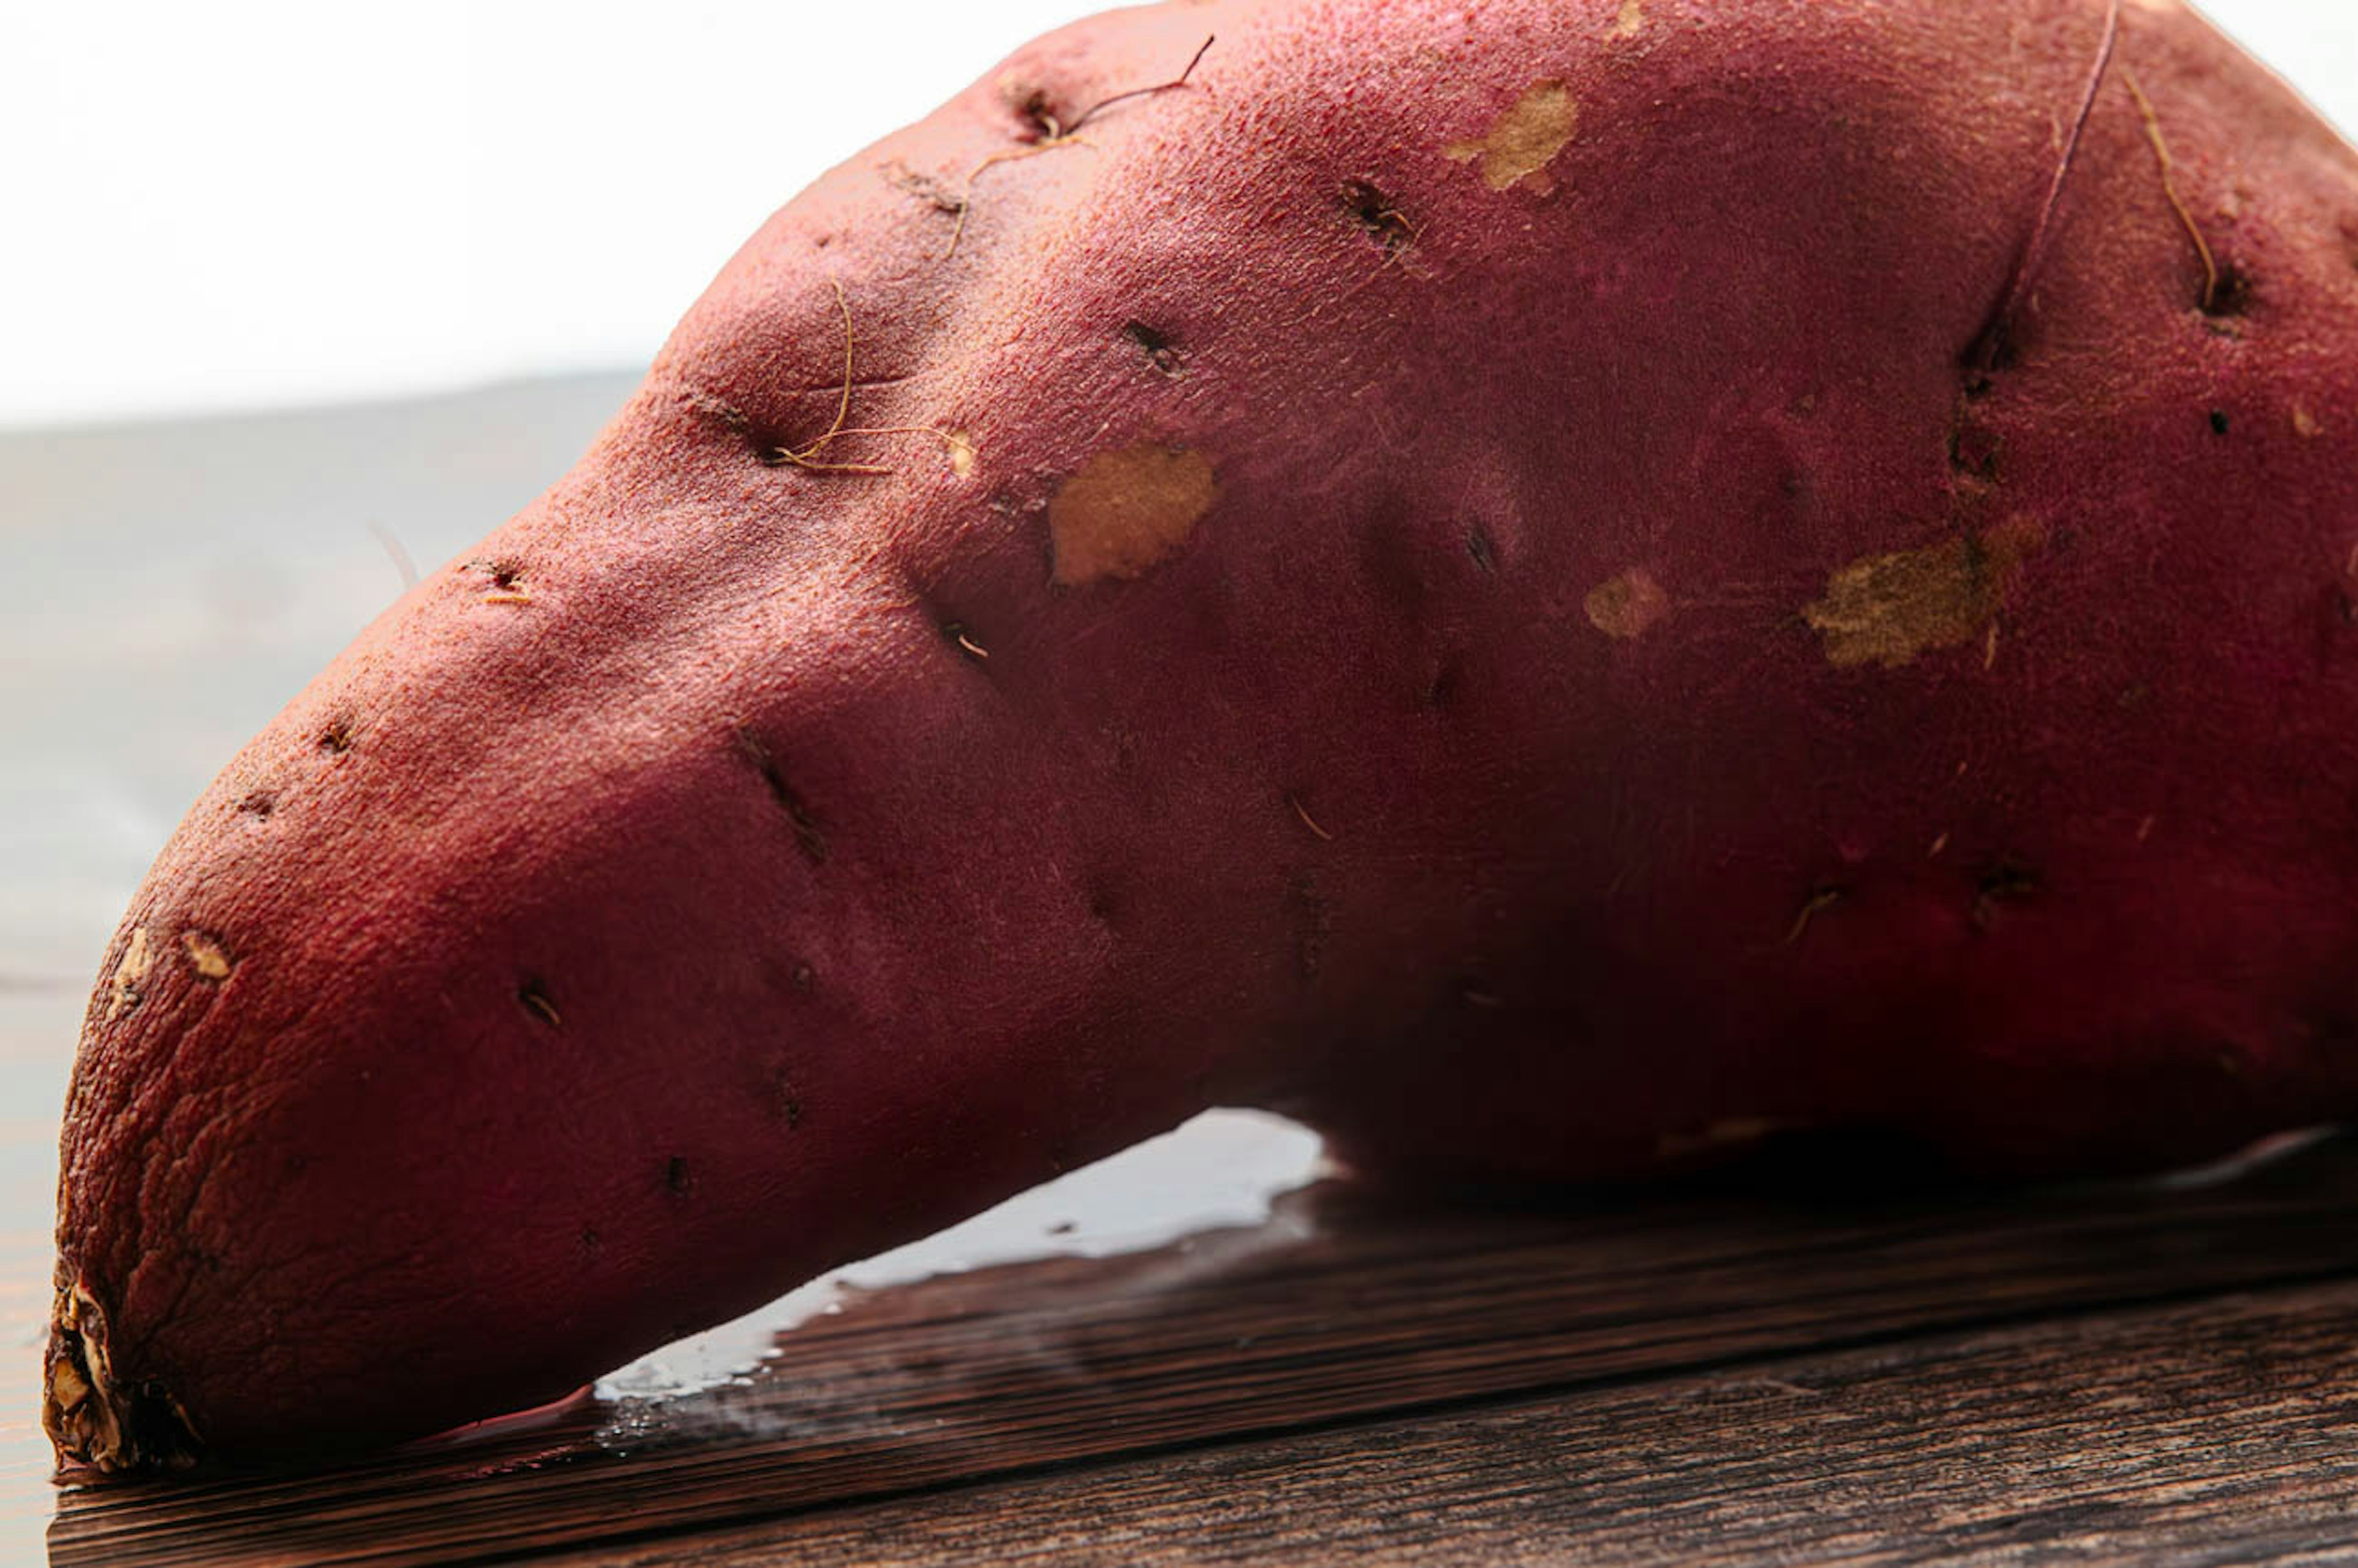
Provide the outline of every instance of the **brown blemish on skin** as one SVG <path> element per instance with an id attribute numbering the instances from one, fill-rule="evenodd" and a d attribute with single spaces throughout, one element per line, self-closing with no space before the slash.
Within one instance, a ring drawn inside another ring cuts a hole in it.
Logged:
<path id="1" fill-rule="evenodd" d="M 191 968 L 200 979 L 217 983 L 228 978 L 235 964 L 220 939 L 210 933 L 192 929 L 182 935 L 181 945 Z"/>
<path id="2" fill-rule="evenodd" d="M 498 605 L 528 605 L 533 601 L 525 583 L 521 568 L 512 564 L 502 563 L 492 567 L 488 572 L 490 589 L 481 596 L 481 603 Z"/>
<path id="3" fill-rule="evenodd" d="M 823 865 L 828 858 L 829 846 L 820 826 L 763 741 L 741 720 L 733 730 L 740 753 L 757 770 L 776 805 L 786 814 L 800 849 L 814 865 Z"/>
<path id="4" fill-rule="evenodd" d="M 1541 196 L 1552 194 L 1557 186 L 1545 168 L 1572 139 L 1577 121 L 1577 105 L 1567 85 L 1551 78 L 1535 83 L 1496 120 L 1478 140 L 1454 142 L 1444 148 L 1444 155 L 1454 162 L 1477 163 L 1490 190 L 1503 192 L 1526 180 Z"/>
<path id="5" fill-rule="evenodd" d="M 1122 328 L 1122 335 L 1137 347 L 1153 369 L 1174 379 L 1183 375 L 1181 356 L 1170 335 L 1141 321 L 1130 320 Z"/>
<path id="6" fill-rule="evenodd" d="M 518 1001 L 552 1028 L 562 1027 L 562 1019 L 550 995 L 541 982 L 533 979 L 519 987 Z"/>
<path id="7" fill-rule="evenodd" d="M 1384 192 L 1368 178 L 1355 178 L 1345 181 L 1340 193 L 1341 205 L 1357 225 L 1383 243 L 1387 251 L 1396 254 L 1403 247 L 1415 243 L 1420 232 Z"/>
<path id="8" fill-rule="evenodd" d="M 1999 860 L 1978 879 L 1971 917 L 1975 929 L 1986 932 L 1996 926 L 2003 906 L 2025 902 L 2040 892 L 2041 882 L 2037 871 L 2011 859 Z"/>
<path id="9" fill-rule="evenodd" d="M 1634 38 L 1644 27 L 1643 0 L 1622 0 L 1617 18 L 1608 32 L 1608 37 L 1618 38 Z"/>
<path id="10" fill-rule="evenodd" d="M 134 928 L 110 981 L 110 998 L 107 1017 L 110 1022 L 135 1008 L 143 999 L 145 984 L 155 960 L 146 927 Z"/>
<path id="11" fill-rule="evenodd" d="M 1110 578 L 1137 579 L 1178 548 L 1217 499 L 1218 490 L 1212 464 L 1198 452 L 1143 442 L 1120 449 L 1098 452 L 1061 485 L 1048 505 L 1055 584 L 1069 587 Z"/>
<path id="12" fill-rule="evenodd" d="M 962 201 L 937 179 L 912 169 L 903 161 L 894 158 L 881 166 L 879 171 L 890 185 L 927 203 L 936 211 L 946 215 L 955 215 L 961 211 Z"/>
<path id="13" fill-rule="evenodd" d="M 2296 434 L 2303 439 L 2312 439 L 2320 433 L 2321 426 L 2316 416 L 2303 405 L 2294 404 L 2290 416 L 2292 427 Z"/>
<path id="14" fill-rule="evenodd" d="M 1801 609 L 1802 620 L 1822 637 L 1829 662 L 1839 668 L 1875 664 L 1898 669 L 1927 651 L 1965 644 L 1990 625 L 2018 576 L 2023 560 L 2045 544 L 2045 529 L 2033 521 L 2017 520 L 1977 537 L 1967 536 L 1922 549 L 1867 557 L 1834 571 L 1823 596 Z"/>
<path id="15" fill-rule="evenodd" d="M 1639 638 L 1669 616 L 1673 606 L 1669 596 L 1644 568 L 1632 568 L 1592 590 L 1583 603 L 1589 622 L 1608 637 L 1622 640 Z"/>

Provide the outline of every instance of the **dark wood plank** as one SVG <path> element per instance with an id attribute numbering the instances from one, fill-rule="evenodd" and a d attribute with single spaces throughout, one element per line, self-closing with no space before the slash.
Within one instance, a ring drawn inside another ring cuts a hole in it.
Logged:
<path id="1" fill-rule="evenodd" d="M 777 1356 L 743 1384 L 660 1405 L 586 1403 L 537 1429 L 391 1455 L 329 1473 L 81 1488 L 64 1495 L 49 1539 L 57 1563 L 362 1563 L 453 1561 L 719 1526 L 1079 1461 L 1097 1461 L 1249 1435 L 2099 1306 L 2358 1272 L 2358 1143 L 2334 1142 L 2211 1190 L 2110 1189 L 1898 1199 L 1762 1192 L 1672 1196 L 1572 1213 L 1401 1209 L 1336 1186 L 1301 1195 L 1271 1224 L 1127 1258 L 1019 1264 L 884 1292 L 781 1336 Z"/>
<path id="2" fill-rule="evenodd" d="M 1613 1565 L 1809 1563 L 2290 1563 L 2358 1560 L 2358 1286 L 2344 1285 L 2132 1312 L 1576 1395 L 1444 1417 L 1390 1422 L 819 1513 L 752 1529 L 562 1557 L 577 1568 L 713 1568 L 740 1563 L 1017 1563 L 1392 1561 Z"/>

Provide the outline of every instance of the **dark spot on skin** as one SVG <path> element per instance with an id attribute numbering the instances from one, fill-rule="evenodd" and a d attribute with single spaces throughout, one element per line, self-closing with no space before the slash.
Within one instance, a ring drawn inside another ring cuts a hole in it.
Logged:
<path id="1" fill-rule="evenodd" d="M 1421 695 L 1424 707 L 1436 709 L 1449 707 L 1457 695 L 1459 674 L 1455 665 L 1444 665 L 1436 668 Z"/>
<path id="2" fill-rule="evenodd" d="M 734 730 L 741 754 L 756 768 L 777 805 L 787 815 L 801 849 L 814 864 L 824 864 L 828 858 L 828 845 L 815 818 L 787 781 L 775 760 L 753 731 L 741 724 Z"/>
<path id="3" fill-rule="evenodd" d="M 952 622 L 944 624 L 941 628 L 943 638 L 957 649 L 967 661 L 978 664 L 988 664 L 990 656 L 988 650 L 971 630 L 961 622 Z"/>
<path id="4" fill-rule="evenodd" d="M 2025 903 L 2040 891 L 2041 881 L 2036 871 L 2015 859 L 2001 859 L 1976 879 L 1976 895 L 1972 919 L 1976 928 L 1986 931 L 1995 926 L 2005 905 Z"/>
<path id="5" fill-rule="evenodd" d="M 146 1457 L 153 1469 L 167 1470 L 180 1468 L 199 1454 L 200 1446 L 177 1412 L 166 1386 L 160 1379 L 146 1379 L 137 1386 L 127 1422 L 131 1450 Z"/>
<path id="6" fill-rule="evenodd" d="M 517 998 L 521 1004 L 543 1022 L 553 1028 L 561 1026 L 561 1017 L 546 988 L 537 979 L 526 980 L 518 989 Z"/>
<path id="7" fill-rule="evenodd" d="M 1496 557 L 1493 545 L 1486 531 L 1476 525 L 1468 531 L 1466 537 L 1466 548 L 1469 556 L 1478 568 L 1486 573 L 1494 572 L 1496 566 Z"/>
<path id="8" fill-rule="evenodd" d="M 266 818 L 272 815 L 277 804 L 276 793 L 266 789 L 258 789 L 249 793 L 238 801 L 235 808 L 238 813 L 259 818 Z"/>
<path id="9" fill-rule="evenodd" d="M 1167 376 L 1177 377 L 1183 373 L 1181 356 L 1169 335 L 1138 320 L 1130 320 L 1122 329 L 1123 335 L 1141 351 L 1153 368 Z"/>
<path id="10" fill-rule="evenodd" d="M 579 1232 L 579 1244 L 583 1251 L 594 1257 L 602 1251 L 602 1240 L 598 1231 L 592 1227 L 583 1227 Z"/>
<path id="11" fill-rule="evenodd" d="M 828 248 L 833 242 L 833 234 L 821 234 L 815 240 L 815 248 L 821 250 Z"/>
<path id="12" fill-rule="evenodd" d="M 664 1178 L 666 1190 L 676 1197 L 686 1197 L 693 1191 L 694 1180 L 685 1157 L 674 1155 L 666 1162 Z"/>
<path id="13" fill-rule="evenodd" d="M 1994 320 L 1969 347 L 1963 361 L 1966 375 L 1967 396 L 1977 398 L 1995 389 L 1996 377 L 2017 367 L 2023 354 L 2018 338 L 2027 324 L 2018 319 L 2011 322 Z"/>
<path id="14" fill-rule="evenodd" d="M 2214 434 L 2224 436 L 2229 433 L 2231 423 L 2229 415 L 2224 410 L 2212 409 L 2208 416 L 2210 426 Z"/>
<path id="15" fill-rule="evenodd" d="M 926 202 L 936 211 L 946 215 L 956 215 L 963 210 L 964 202 L 937 179 L 911 169 L 905 165 L 896 160 L 884 166 L 882 172 L 887 181 L 895 187 Z"/>
<path id="16" fill-rule="evenodd" d="M 1100 885 L 1091 890 L 1087 903 L 1090 919 L 1101 925 L 1111 925 L 1122 913 L 1124 906 L 1120 895 L 1109 886 Z"/>
<path id="17" fill-rule="evenodd" d="M 2253 298 L 2253 289 L 2248 275 L 2234 264 L 2223 262 L 2219 267 L 2215 285 L 2203 308 L 2206 315 L 2214 319 L 2228 319 L 2243 316 L 2250 308 Z"/>
<path id="18" fill-rule="evenodd" d="M 317 743 L 320 749 L 331 754 L 340 755 L 349 752 L 353 743 L 353 732 L 349 719 L 339 718 L 329 722 L 319 733 Z"/>
<path id="19" fill-rule="evenodd" d="M 806 992 L 812 989 L 815 982 L 815 975 L 812 967 L 806 964 L 797 964 L 791 973 L 790 981 L 795 989 Z"/>
<path id="20" fill-rule="evenodd" d="M 499 563 L 490 568 L 490 583 L 495 590 L 507 591 L 514 589 L 522 580 L 521 568 L 512 563 Z"/>
<path id="21" fill-rule="evenodd" d="M 778 433 L 756 424 L 750 416 L 725 399 L 701 389 L 690 386 L 681 388 L 678 395 L 699 421 L 728 433 L 763 467 L 782 467 L 786 463 L 780 451 L 784 442 Z"/>
<path id="22" fill-rule="evenodd" d="M 770 1066 L 766 1089 L 766 1099 L 772 1114 L 790 1130 L 798 1127 L 802 1119 L 802 1106 L 793 1086 L 789 1068 L 781 1063 Z"/>
<path id="23" fill-rule="evenodd" d="M 1022 94 L 1013 104 L 1017 118 L 1022 123 L 1028 135 L 1034 140 L 1049 140 L 1059 135 L 1062 129 L 1061 120 L 1055 113 L 1052 102 L 1044 89 L 1033 88 Z"/>
<path id="24" fill-rule="evenodd" d="M 1416 228 L 1400 210 L 1397 204 L 1370 180 L 1361 178 L 1347 179 L 1340 189 L 1340 202 L 1347 214 L 1365 232 L 1380 241 L 1387 250 L 1396 250 L 1414 242 Z"/>
<path id="25" fill-rule="evenodd" d="M 1949 463 L 1953 473 L 1977 481 L 1995 483 L 1998 477 L 1998 462 L 2003 442 L 1996 434 L 1961 419 L 1951 429 L 1949 442 Z"/>

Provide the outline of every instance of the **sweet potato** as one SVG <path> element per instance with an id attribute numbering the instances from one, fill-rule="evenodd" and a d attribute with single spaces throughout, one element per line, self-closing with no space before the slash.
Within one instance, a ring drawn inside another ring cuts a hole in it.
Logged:
<path id="1" fill-rule="evenodd" d="M 1222 1103 L 1285 1108 L 1396 1179 L 1569 1182 L 1638 1176 L 1734 1155 L 1773 1128 L 1886 1127 L 1977 1170 L 2032 1173 L 2186 1162 L 2358 1103 L 2358 156 L 2176 0 L 1502 0 L 1482 6 L 1217 0 L 1114 14 L 1056 34 L 793 201 L 728 265 L 586 459 L 536 503 L 387 612 L 227 769 L 156 863 L 102 968 L 68 1108 L 47 1422 L 65 1456 L 110 1467 L 425 1432 L 557 1396 L 631 1355 Z"/>

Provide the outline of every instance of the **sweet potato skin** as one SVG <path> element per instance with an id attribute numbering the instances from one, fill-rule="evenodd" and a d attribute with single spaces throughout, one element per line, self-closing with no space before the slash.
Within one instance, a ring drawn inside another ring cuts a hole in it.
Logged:
<path id="1" fill-rule="evenodd" d="M 66 1456 L 108 1465 L 417 1434 L 556 1396 L 633 1354 L 1224 1102 L 1304 1115 L 1358 1162 L 1421 1179 L 1622 1179 L 1733 1154 L 1768 1128 L 1884 1125 L 2008 1173 L 2193 1160 L 2358 1105 L 2358 158 L 2283 88 L 2173 1 L 1507 0 L 1486 7 L 1220 0 L 1111 14 L 1041 40 L 929 120 L 857 157 L 776 215 L 719 275 L 598 445 L 545 498 L 392 609 L 251 745 L 197 805 L 136 896 L 92 1000 L 65 1128 L 49 1422 Z"/>

